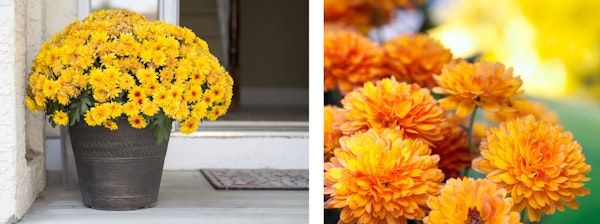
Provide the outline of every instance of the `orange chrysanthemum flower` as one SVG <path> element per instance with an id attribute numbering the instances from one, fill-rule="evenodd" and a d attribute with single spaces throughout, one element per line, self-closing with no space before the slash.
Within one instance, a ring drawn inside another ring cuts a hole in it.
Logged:
<path id="1" fill-rule="evenodd" d="M 449 49 L 446 48 L 438 41 L 425 34 L 406 34 L 386 41 L 383 45 L 386 58 L 386 65 L 393 71 L 396 78 L 418 84 L 425 87 L 431 88 L 438 85 L 433 77 L 434 74 L 440 74 L 443 66 L 453 61 L 453 56 Z"/>
<path id="2" fill-rule="evenodd" d="M 466 62 L 460 62 L 456 64 L 449 64 L 442 69 L 441 75 L 433 75 L 439 86 L 440 87 L 433 87 L 433 92 L 441 94 L 449 94 L 450 96 L 440 100 L 440 105 L 443 109 L 448 110 L 456 109 L 457 115 L 461 118 L 466 117 L 474 111 L 477 106 L 482 107 L 485 111 L 496 112 L 502 109 L 510 111 L 509 104 L 510 100 L 515 96 L 520 94 L 524 91 L 518 89 L 522 86 L 522 80 L 518 77 L 513 76 L 513 68 L 505 69 L 505 65 L 494 62 L 477 62 L 473 64 Z"/>
<path id="3" fill-rule="evenodd" d="M 515 200 L 515 211 L 520 211 L 527 207 L 528 216 L 531 221 L 540 221 L 542 211 L 546 214 L 553 214 L 555 210 L 564 211 L 564 205 L 572 209 L 578 209 L 578 204 L 574 197 L 590 194 L 590 190 L 582 186 L 591 179 L 584 176 L 591 171 L 591 166 L 585 163 L 585 159 L 580 145 L 574 140 L 571 132 L 563 132 L 560 125 L 541 120 L 536 120 L 532 114 L 526 117 L 513 119 L 500 124 L 499 128 L 492 127 L 486 130 L 486 137 L 482 140 L 480 148 L 482 157 L 476 158 L 473 162 L 474 169 L 486 175 L 489 179 L 508 191 Z"/>
<path id="4" fill-rule="evenodd" d="M 335 156 L 331 158 L 331 162 L 325 164 L 325 184 L 324 193 L 331 196 L 324 204 L 324 208 L 341 208 L 340 221 L 347 223 L 375 223 L 379 222 L 396 223 L 406 223 L 406 219 L 421 220 L 427 210 L 426 201 L 428 197 L 439 193 L 444 174 L 436 166 L 439 159 L 439 155 L 432 155 L 428 145 L 418 139 L 402 139 L 402 133 L 392 129 L 375 129 L 359 132 L 351 136 L 345 136 L 340 139 L 340 148 L 335 150 Z"/>
<path id="5" fill-rule="evenodd" d="M 324 38 L 324 91 L 328 91 L 337 88 L 344 94 L 350 91 L 354 88 L 359 87 L 365 82 L 377 80 L 384 76 L 384 72 L 382 67 L 383 55 L 383 50 L 375 43 L 360 34 L 347 29 L 342 29 L 338 26 L 332 25 L 325 25 Z"/>
<path id="6" fill-rule="evenodd" d="M 493 113 L 489 112 L 485 112 L 484 115 L 491 120 L 500 123 L 505 121 L 509 119 L 513 119 L 518 117 L 522 117 L 526 116 L 530 114 L 534 116 L 537 120 L 545 120 L 554 123 L 558 123 L 559 119 L 558 114 L 553 111 L 548 110 L 545 104 L 538 102 L 534 102 L 530 101 L 525 98 L 515 99 L 511 106 L 515 111 L 500 111 Z"/>
<path id="7" fill-rule="evenodd" d="M 442 125 L 441 133 L 444 138 L 440 141 L 434 143 L 434 147 L 432 147 L 432 154 L 436 154 L 440 156 L 440 161 L 437 166 L 443 171 L 446 179 L 461 176 L 461 171 L 470 166 L 475 154 L 469 153 L 468 144 L 469 139 L 467 131 L 461 127 L 462 120 L 453 114 L 447 114 L 447 119 Z"/>
<path id="8" fill-rule="evenodd" d="M 325 106 L 324 109 L 324 161 L 328 161 L 333 155 L 333 150 L 339 146 L 339 139 L 342 135 L 341 131 L 333 127 L 334 118 L 334 114 L 343 109 L 333 106 Z"/>
<path id="9" fill-rule="evenodd" d="M 364 0 L 354 0 L 350 1 L 346 0 L 338 1 L 340 0 L 324 0 L 324 18 L 325 22 L 333 22 L 343 24 L 349 26 L 355 27 L 363 33 L 367 33 L 373 25 L 373 8 L 366 4 Z"/>
<path id="10" fill-rule="evenodd" d="M 401 7 L 404 8 L 413 8 L 414 4 L 426 2 L 423 0 L 324 0 L 324 18 L 325 22 L 333 22 L 342 23 L 346 25 L 352 26 L 358 29 L 363 33 L 367 33 L 373 26 L 380 26 L 389 23 L 394 16 L 397 9 Z"/>
<path id="11" fill-rule="evenodd" d="M 344 135 L 348 135 L 360 130 L 364 131 L 370 128 L 392 128 L 403 131 L 405 137 L 412 138 L 421 138 L 428 143 L 441 140 L 443 137 L 440 133 L 441 129 L 441 125 L 444 120 L 444 112 L 437 104 L 436 100 L 431 96 L 428 89 L 419 87 L 417 84 L 408 84 L 404 82 L 398 82 L 393 78 L 389 79 L 379 80 L 376 84 L 369 82 L 364 84 L 364 87 L 356 90 L 346 95 L 341 101 L 345 110 L 336 115 L 335 122 Z"/>
<path id="12" fill-rule="evenodd" d="M 461 224 L 465 223 L 492 224 L 508 224 L 521 223 L 519 213 L 511 210 L 514 203 L 512 198 L 507 198 L 505 189 L 499 187 L 493 182 L 487 179 L 476 179 L 466 177 L 462 179 L 449 179 L 441 190 L 440 196 L 434 197 L 430 197 L 427 203 L 431 210 L 428 215 L 422 220 L 427 224 Z"/>

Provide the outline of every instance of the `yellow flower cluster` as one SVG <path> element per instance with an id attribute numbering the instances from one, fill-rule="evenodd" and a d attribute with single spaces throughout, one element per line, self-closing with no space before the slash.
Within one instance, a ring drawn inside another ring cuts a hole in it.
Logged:
<path id="1" fill-rule="evenodd" d="M 206 42 L 197 37 L 191 30 L 159 21 L 149 22 L 142 15 L 129 11 L 120 9 L 94 12 L 86 20 L 73 22 L 49 41 L 44 43 L 32 64 L 26 103 L 31 111 L 44 111 L 52 117 L 51 123 L 61 125 L 73 124 L 83 118 L 89 126 L 103 126 L 112 130 L 117 130 L 115 119 L 127 119 L 134 128 L 144 128 L 162 116 L 165 124 L 174 120 L 184 123 L 181 132 L 188 133 L 195 131 L 200 121 L 204 119 L 213 120 L 225 113 L 231 102 L 233 80 L 215 57 L 210 53 Z"/>

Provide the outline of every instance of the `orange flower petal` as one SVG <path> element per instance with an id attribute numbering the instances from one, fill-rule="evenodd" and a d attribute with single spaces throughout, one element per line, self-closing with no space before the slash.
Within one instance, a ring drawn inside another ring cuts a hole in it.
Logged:
<path id="1" fill-rule="evenodd" d="M 464 100 L 460 102 L 457 108 L 457 109 L 456 113 L 459 118 L 464 118 L 470 115 L 475 110 L 476 106 L 477 105 L 472 102 L 467 100 Z"/>
<path id="2" fill-rule="evenodd" d="M 451 96 L 438 100 L 439 103 L 441 108 L 445 110 L 450 110 L 454 109 L 458 106 L 462 99 L 458 97 L 452 96 Z"/>
<path id="3" fill-rule="evenodd" d="M 542 211 L 546 214 L 553 214 L 555 210 L 564 211 L 564 206 L 577 208 L 576 196 L 583 196 L 590 193 L 589 189 L 582 187 L 590 179 L 584 176 L 591 171 L 590 165 L 586 164 L 582 152 L 581 146 L 573 139 L 573 135 L 569 132 L 563 132 L 560 125 L 546 121 L 538 120 L 532 115 L 520 117 L 501 123 L 499 128 L 492 127 L 487 130 L 486 137 L 481 141 L 480 149 L 482 157 L 476 158 L 473 162 L 473 167 L 478 171 L 483 173 L 492 181 L 506 188 L 511 194 L 515 201 L 515 210 L 520 211 L 526 208 L 531 221 L 539 221 Z"/>
<path id="4" fill-rule="evenodd" d="M 324 174 L 325 184 L 324 192 L 329 192 L 330 199 L 324 205 L 329 208 L 342 208 L 341 221 L 348 223 L 382 223 L 386 221 L 393 223 L 401 223 L 409 219 L 422 219 L 425 214 L 425 207 L 427 198 L 439 193 L 444 176 L 441 170 L 436 167 L 440 157 L 431 154 L 430 147 L 419 139 L 403 138 L 403 133 L 392 129 L 372 128 L 365 132 L 358 132 L 350 136 L 340 138 L 340 147 L 334 151 L 334 156 L 325 165 L 326 169 Z"/>

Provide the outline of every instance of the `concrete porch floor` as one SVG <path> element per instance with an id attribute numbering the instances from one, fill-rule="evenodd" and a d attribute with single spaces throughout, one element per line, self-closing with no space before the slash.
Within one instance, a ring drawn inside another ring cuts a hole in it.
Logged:
<path id="1" fill-rule="evenodd" d="M 309 208 L 308 191 L 261 191 L 251 190 L 237 191 L 231 190 L 225 191 L 215 190 L 199 171 L 164 171 L 161 184 L 157 205 L 151 208 L 129 211 L 100 211 L 84 207 L 81 201 L 79 189 L 66 190 L 62 187 L 60 173 L 54 172 L 48 172 L 48 186 L 41 194 L 25 216 L 20 220 L 19 224 L 39 224 L 50 223 L 73 224 L 87 223 L 134 224 L 171 223 L 175 224 L 198 223 L 254 223 L 258 224 L 275 223 L 308 223 L 308 213 Z"/>

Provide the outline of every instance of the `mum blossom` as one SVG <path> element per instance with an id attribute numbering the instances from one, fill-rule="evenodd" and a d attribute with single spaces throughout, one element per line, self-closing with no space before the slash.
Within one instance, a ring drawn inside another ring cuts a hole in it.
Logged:
<path id="1" fill-rule="evenodd" d="M 367 33 L 373 26 L 380 26 L 389 23 L 394 16 L 397 9 L 401 7 L 404 8 L 413 8 L 414 4 L 426 2 L 424 0 L 324 0 L 324 18 L 325 22 L 334 22 L 352 26 L 358 29 L 363 33 Z"/>
<path id="2" fill-rule="evenodd" d="M 453 56 L 449 49 L 446 48 L 438 41 L 425 34 L 405 34 L 389 40 L 384 43 L 383 46 L 386 60 L 386 64 L 394 74 L 394 76 L 400 80 L 405 80 L 412 83 L 416 83 L 422 86 L 430 88 L 438 86 L 432 75 L 441 73 L 442 67 L 446 64 L 453 62 Z"/>
<path id="3" fill-rule="evenodd" d="M 344 94 L 357 87 L 362 86 L 365 82 L 377 80 L 383 77 L 385 71 L 382 69 L 383 52 L 379 45 L 373 42 L 366 37 L 358 33 L 348 29 L 344 29 L 332 24 L 326 24 L 324 32 L 324 91 L 328 91 L 337 88 Z"/>
<path id="4" fill-rule="evenodd" d="M 372 22 L 373 9 L 366 4 L 364 0 L 324 0 L 324 18 L 325 22 L 332 23 L 338 23 L 354 27 L 364 33 L 367 33 L 373 25 Z"/>
<path id="5" fill-rule="evenodd" d="M 341 131 L 333 127 L 334 118 L 334 114 L 338 112 L 338 111 L 343 109 L 333 106 L 324 106 L 324 161 L 328 161 L 333 154 L 333 150 L 339 146 L 339 139 L 342 135 Z"/>
<path id="6" fill-rule="evenodd" d="M 426 201 L 430 195 L 438 195 L 444 175 L 436 166 L 440 156 L 432 155 L 428 145 L 419 139 L 402 139 L 402 133 L 392 129 L 380 129 L 376 128 L 349 136 L 345 136 L 340 139 L 340 147 L 334 151 L 335 156 L 325 166 L 324 182 L 325 184 L 324 193 L 331 196 L 324 204 L 324 208 L 341 208 L 340 221 L 346 223 L 406 223 L 407 219 L 421 220 L 427 210 Z"/>
<path id="7" fill-rule="evenodd" d="M 585 163 L 585 159 L 580 145 L 574 140 L 571 132 L 563 132 L 561 126 L 547 121 L 537 120 L 532 114 L 522 118 L 516 118 L 500 124 L 499 128 L 494 127 L 487 129 L 486 136 L 482 141 L 480 147 L 482 157 L 476 158 L 472 164 L 475 170 L 484 174 L 489 179 L 508 191 L 515 202 L 514 211 L 521 211 L 526 207 L 530 221 L 540 221 L 542 211 L 546 214 L 554 214 L 555 210 L 564 211 L 564 205 L 575 210 L 579 206 L 574 197 L 590 194 L 590 190 L 582 186 L 591 179 L 584 176 L 591 171 L 591 166 Z"/>
<path id="8" fill-rule="evenodd" d="M 436 154 L 440 156 L 440 160 L 437 167 L 443 171 L 446 180 L 453 177 L 460 177 L 462 170 L 471 166 L 471 162 L 475 155 L 474 153 L 469 153 L 468 145 L 469 137 L 467 131 L 463 128 L 461 126 L 463 119 L 459 119 L 455 114 L 447 114 L 447 118 L 446 121 L 442 123 L 441 128 L 442 126 L 441 134 L 443 137 L 442 141 L 435 142 L 432 148 L 432 154 Z"/>
<path id="9" fill-rule="evenodd" d="M 511 210 L 514 203 L 512 198 L 506 197 L 507 193 L 505 189 L 499 187 L 493 182 L 487 179 L 475 179 L 465 177 L 461 179 L 448 179 L 442 188 L 440 195 L 431 197 L 428 199 L 427 203 L 431 210 L 428 215 L 422 220 L 427 224 L 462 224 L 466 223 L 491 224 L 508 224 L 521 223 L 519 213 Z"/>
<path id="10" fill-rule="evenodd" d="M 485 111 L 496 112 L 502 109 L 508 111 L 512 110 L 509 106 L 510 100 L 515 96 L 520 94 L 524 91 L 519 89 L 522 84 L 522 80 L 518 77 L 513 76 L 513 68 L 507 68 L 502 64 L 494 62 L 485 62 L 484 61 L 474 63 L 462 62 L 455 64 L 449 64 L 442 69 L 441 75 L 433 75 L 439 86 L 432 89 L 434 93 L 443 94 L 449 94 L 449 96 L 438 101 L 441 107 L 446 110 L 456 109 L 457 115 L 461 118 L 466 117 L 474 111 L 477 106 L 482 107 Z"/>
<path id="11" fill-rule="evenodd" d="M 540 102 L 530 101 L 525 98 L 516 99 L 510 105 L 515 111 L 498 111 L 494 113 L 489 112 L 485 112 L 484 115 L 491 120 L 499 123 L 507 120 L 526 116 L 530 114 L 534 116 L 537 120 L 545 120 L 554 123 L 558 123 L 559 118 L 557 113 L 548 109 L 545 104 Z"/>
<path id="12" fill-rule="evenodd" d="M 441 129 L 441 125 L 445 118 L 443 110 L 437 106 L 437 102 L 430 94 L 429 90 L 416 84 L 408 84 L 404 82 L 399 82 L 392 78 L 387 78 L 374 83 L 368 82 L 363 86 L 346 95 L 341 101 L 345 110 L 337 114 L 335 118 L 335 125 L 337 125 L 344 135 L 348 135 L 360 131 L 364 131 L 371 128 L 389 128 L 400 130 L 404 133 L 404 137 L 413 138 L 421 138 L 430 144 L 443 138 L 440 133 Z"/>

